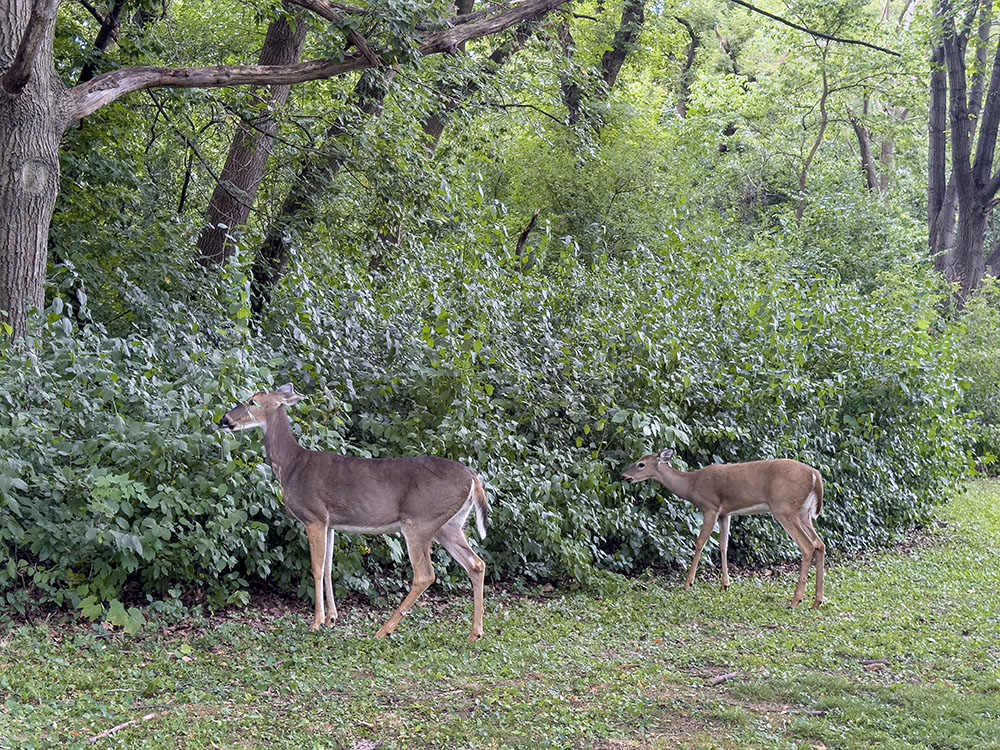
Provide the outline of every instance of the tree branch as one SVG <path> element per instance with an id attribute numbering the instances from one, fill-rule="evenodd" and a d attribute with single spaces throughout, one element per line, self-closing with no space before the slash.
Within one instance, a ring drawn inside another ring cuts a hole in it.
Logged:
<path id="1" fill-rule="evenodd" d="M 104 18 L 96 8 L 87 0 L 79 0 L 85 9 L 100 23 L 104 23 Z"/>
<path id="2" fill-rule="evenodd" d="M 0 90 L 12 97 L 20 93 L 30 79 L 32 66 L 41 48 L 54 29 L 58 6 L 61 0 L 36 0 L 15 57 L 0 81 Z"/>
<path id="3" fill-rule="evenodd" d="M 121 69 L 98 77 L 69 91 L 70 123 L 78 120 L 130 93 L 155 87 L 186 88 L 211 88 L 252 85 L 292 84 L 335 77 L 353 71 L 377 66 L 364 54 L 350 55 L 341 61 L 317 60 L 291 65 L 264 66 L 260 65 L 183 68 L 135 67 Z M 524 22 L 538 18 L 563 5 L 570 0 L 526 0 L 508 6 L 499 14 L 425 35 L 418 51 L 424 56 L 455 51 L 462 42 L 498 33 Z M 42 0 L 53 3 L 59 0 Z"/>
<path id="4" fill-rule="evenodd" d="M 288 0 L 291 2 L 315 13 L 325 19 L 338 26 L 342 25 L 349 15 L 367 15 L 368 11 L 361 9 L 344 10 L 348 6 L 343 6 L 324 0 Z M 381 67 L 384 63 L 371 49 L 365 37 L 354 28 L 346 27 L 345 29 L 347 38 L 373 67 Z"/>
<path id="5" fill-rule="evenodd" d="M 795 23 L 784 18 L 761 9 L 743 0 L 730 0 L 731 2 L 797 30 L 810 34 L 814 37 L 844 44 L 858 45 L 891 55 L 899 57 L 901 53 L 863 41 L 842 38 L 822 33 Z"/>

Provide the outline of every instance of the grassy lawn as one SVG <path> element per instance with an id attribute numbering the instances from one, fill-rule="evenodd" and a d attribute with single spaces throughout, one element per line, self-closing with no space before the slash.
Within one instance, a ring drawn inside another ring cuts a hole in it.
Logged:
<path id="1" fill-rule="evenodd" d="M 826 604 L 820 611 L 788 609 L 796 574 L 794 568 L 736 574 L 730 592 L 719 592 L 717 571 L 705 564 L 695 588 L 685 592 L 678 579 L 646 578 L 615 584 L 600 593 L 558 591 L 527 597 L 487 589 L 486 638 L 472 645 L 466 641 L 472 611 L 469 597 L 427 598 L 387 641 L 370 637 L 392 610 L 341 605 L 341 620 L 332 632 L 310 634 L 311 608 L 299 601 L 292 612 L 249 610 L 134 637 L 66 627 L 28 627 L 0 634 L 0 748 L 422 748 L 1000 748 L 1000 580 L 994 541 L 1000 534 L 1000 484 L 980 482 L 940 512 L 941 524 L 904 549 L 861 559 L 830 555 Z M 91 743 L 89 739 L 127 722 L 134 722 Z"/>

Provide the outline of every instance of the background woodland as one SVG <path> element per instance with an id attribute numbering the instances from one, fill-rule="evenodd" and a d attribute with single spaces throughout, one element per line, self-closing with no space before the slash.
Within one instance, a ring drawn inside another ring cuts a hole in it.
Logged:
<path id="1" fill-rule="evenodd" d="M 648 451 L 673 445 L 687 466 L 785 456 L 811 463 L 828 479 L 820 533 L 833 548 L 852 551 L 889 544 L 925 521 L 971 471 L 991 471 L 1000 437 L 1000 236 L 993 211 L 1000 183 L 992 165 L 1000 116 L 1000 33 L 991 2 L 742 2 L 719 0 L 525 0 L 496 5 L 380 0 L 348 6 L 321 0 L 224 4 L 209 0 L 16 0 L 0 16 L 0 137 L 10 144 L 0 163 L 0 401 L 0 591 L 10 617 L 59 606 L 130 628 L 198 606 L 244 604 L 261 585 L 308 596 L 306 538 L 286 515 L 257 436 L 226 437 L 214 427 L 222 412 L 257 389 L 290 381 L 309 397 L 293 414 L 304 445 L 366 456 L 437 454 L 467 462 L 485 478 L 494 510 L 482 554 L 494 581 L 596 580 L 687 561 L 699 523 L 693 508 L 655 487 L 622 488 L 620 469 Z M 399 538 L 337 535 L 337 592 L 380 596 L 404 586 L 409 572 Z M 734 555 L 747 563 L 794 557 L 792 542 L 769 519 L 741 518 L 733 532 Z M 468 585 L 440 560 L 445 584 Z"/>

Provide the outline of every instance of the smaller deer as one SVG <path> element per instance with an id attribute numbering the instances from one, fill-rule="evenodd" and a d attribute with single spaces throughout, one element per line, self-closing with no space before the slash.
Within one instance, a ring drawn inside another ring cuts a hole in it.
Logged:
<path id="1" fill-rule="evenodd" d="M 471 642 L 483 636 L 483 598 L 485 563 L 472 551 L 463 529 L 470 512 L 475 509 L 480 538 L 485 538 L 489 507 L 483 484 L 473 471 L 457 461 L 436 457 L 368 459 L 305 449 L 295 440 L 285 408 L 303 399 L 288 383 L 271 392 L 261 391 L 229 411 L 218 424 L 227 431 L 263 429 L 266 457 L 281 486 L 286 512 L 304 525 L 308 537 L 315 590 L 315 612 L 312 630 L 331 626 L 337 616 L 332 583 L 332 561 L 335 529 L 366 534 L 403 533 L 413 571 L 412 589 L 375 637 L 385 637 L 392 633 L 416 600 L 436 580 L 431 557 L 432 541 L 439 541 L 465 569 L 472 580 L 474 606 Z"/>
<path id="2" fill-rule="evenodd" d="M 817 570 L 814 609 L 823 603 L 825 546 L 815 531 L 812 521 L 821 512 L 823 499 L 823 479 L 816 469 L 792 459 L 768 460 L 734 464 L 713 464 L 698 470 L 683 472 L 670 467 L 669 462 L 675 455 L 671 448 L 657 454 L 650 454 L 640 459 L 625 470 L 622 480 L 635 483 L 653 478 L 678 497 L 692 501 L 703 515 L 703 525 L 696 542 L 693 560 L 684 587 L 690 588 L 695 579 L 702 550 L 718 521 L 723 591 L 730 586 L 727 561 L 730 516 L 771 513 L 801 549 L 802 561 L 800 576 L 791 606 L 796 609 L 802 601 L 812 561 L 815 555 Z"/>

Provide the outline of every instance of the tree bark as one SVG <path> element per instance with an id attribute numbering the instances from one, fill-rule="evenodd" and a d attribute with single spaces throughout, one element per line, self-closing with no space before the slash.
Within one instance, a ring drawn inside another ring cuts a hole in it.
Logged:
<path id="1" fill-rule="evenodd" d="M 64 103 L 65 90 L 53 65 L 54 5 L 50 16 L 40 16 L 29 0 L 15 0 L 0 5 L 0 61 L 10 61 L 6 69 L 0 68 L 0 143 L 6 144 L 0 154 L 0 311 L 6 311 L 13 336 L 20 339 L 26 331 L 28 309 L 42 307 L 44 303 L 44 282 L 47 259 L 47 235 L 55 204 L 60 174 L 58 151 L 60 139 L 67 124 L 67 112 Z M 39 22 L 42 27 L 29 30 L 29 20 Z"/>
<path id="2" fill-rule="evenodd" d="M 197 259 L 203 266 L 212 267 L 222 265 L 235 251 L 239 231 L 248 220 L 270 155 L 278 125 L 274 111 L 285 103 L 291 90 L 290 85 L 275 85 L 261 95 L 264 112 L 237 127 L 225 165 L 220 175 L 208 207 L 205 224 L 197 242 Z M 302 14 L 278 17 L 269 25 L 260 57 L 260 65 L 285 65 L 297 62 L 302 54 L 308 25 Z"/>

